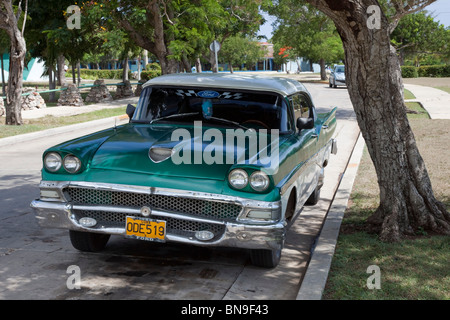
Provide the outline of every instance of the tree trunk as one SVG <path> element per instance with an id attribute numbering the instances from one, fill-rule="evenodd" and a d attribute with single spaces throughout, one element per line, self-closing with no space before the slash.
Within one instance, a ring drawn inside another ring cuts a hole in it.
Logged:
<path id="1" fill-rule="evenodd" d="M 195 62 L 196 68 L 196 72 L 198 73 L 202 73 L 202 65 L 200 59 L 201 58 L 197 58 Z"/>
<path id="2" fill-rule="evenodd" d="M 80 67 L 81 69 L 80 62 L 78 59 L 77 64 L 77 86 L 80 86 L 81 80 L 81 72 Z"/>
<path id="3" fill-rule="evenodd" d="M 128 80 L 129 80 L 128 77 L 128 69 L 129 71 L 128 64 L 128 56 L 125 56 L 123 63 L 123 67 L 122 80 L 124 82 Z"/>
<path id="4" fill-rule="evenodd" d="M 51 90 L 55 89 L 56 85 L 55 77 L 56 73 L 54 71 L 54 67 L 55 66 L 52 65 L 48 66 L 49 87 L 50 91 Z M 55 92 L 49 92 L 49 102 L 54 102 L 56 101 Z"/>
<path id="5" fill-rule="evenodd" d="M 2 95 L 6 95 L 6 86 L 5 82 L 4 67 L 4 55 L 2 52 L 1 57 L 1 69 L 2 85 Z"/>
<path id="6" fill-rule="evenodd" d="M 366 7 L 379 4 L 374 0 L 362 0 L 363 4 L 346 1 L 334 2 L 330 0 L 318 1 L 309 1 L 332 18 L 344 44 L 346 68 L 346 80 L 350 97 L 356 114 L 358 123 L 376 170 L 380 192 L 380 204 L 377 210 L 368 220 L 380 234 L 380 239 L 384 241 L 398 241 L 405 235 L 413 234 L 421 229 L 443 234 L 450 234 L 450 215 L 443 204 L 435 199 L 429 177 L 423 160 L 420 154 L 407 118 L 403 94 L 403 85 L 399 61 L 395 50 L 390 44 L 389 24 L 385 16 L 381 14 L 381 28 L 376 29 L 367 27 Z"/>
<path id="7" fill-rule="evenodd" d="M 71 64 L 72 66 L 72 78 L 73 84 L 76 84 L 76 64 L 73 60 Z"/>
<path id="8" fill-rule="evenodd" d="M 3 0 L 0 3 L 0 28 L 6 31 L 10 40 L 10 59 L 8 85 L 6 91 L 6 99 L 5 103 L 6 115 L 6 125 L 22 125 L 21 108 L 21 98 L 23 82 L 24 59 L 26 52 L 26 43 L 23 34 L 27 13 L 28 1 L 25 2 L 25 10 L 24 21 L 22 25 L 22 30 L 19 29 L 18 20 L 22 11 L 21 5 L 17 7 L 17 18 L 12 6 L 12 2 Z"/>
<path id="9" fill-rule="evenodd" d="M 10 35 L 11 43 L 9 74 L 8 84 L 6 92 L 7 98 L 5 102 L 6 116 L 6 125 L 22 125 L 21 108 L 21 97 L 23 85 L 23 81 L 24 59 L 26 51 L 26 44 L 24 39 L 19 30 L 17 28 L 11 31 Z"/>
<path id="10" fill-rule="evenodd" d="M 63 55 L 59 55 L 57 58 L 57 84 L 58 86 L 62 86 L 66 81 L 65 80 L 65 71 L 64 66 L 65 62 L 65 58 Z"/>
<path id="11" fill-rule="evenodd" d="M 325 61 L 324 59 L 320 59 L 319 64 L 320 62 L 320 70 L 321 80 L 327 80 L 326 71 Z"/>

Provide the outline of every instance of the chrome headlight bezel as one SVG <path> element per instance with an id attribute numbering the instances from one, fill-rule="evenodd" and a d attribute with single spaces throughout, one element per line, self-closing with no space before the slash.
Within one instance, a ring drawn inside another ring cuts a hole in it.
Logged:
<path id="1" fill-rule="evenodd" d="M 266 190 L 270 185 L 270 179 L 266 173 L 262 171 L 256 171 L 251 174 L 249 181 L 249 183 L 252 189 L 258 192 L 262 192 Z"/>
<path id="2" fill-rule="evenodd" d="M 77 157 L 71 154 L 69 154 L 65 156 L 63 160 L 63 166 L 66 171 L 73 174 L 78 172 L 81 168 L 82 164 L 81 165 L 81 160 Z"/>
<path id="3" fill-rule="evenodd" d="M 239 190 L 243 189 L 248 185 L 249 179 L 248 175 L 246 171 L 242 169 L 234 169 L 229 173 L 228 177 L 228 181 L 230 185 L 234 188 Z M 239 184 L 238 181 L 242 181 Z"/>
<path id="4" fill-rule="evenodd" d="M 54 152 L 50 152 L 44 156 L 44 166 L 46 170 L 53 173 L 58 171 L 61 169 L 63 162 L 62 158 L 58 153 Z M 57 163 L 57 164 L 53 166 L 49 166 L 48 164 L 49 162 L 47 161 L 51 159 L 49 158 L 52 157 L 55 159 L 53 161 Z"/>

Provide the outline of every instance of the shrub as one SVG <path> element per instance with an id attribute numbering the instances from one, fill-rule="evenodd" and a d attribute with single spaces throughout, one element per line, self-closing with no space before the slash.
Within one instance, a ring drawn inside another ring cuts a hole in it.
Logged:
<path id="1" fill-rule="evenodd" d="M 429 65 L 427 66 L 422 66 L 418 67 L 418 73 L 419 77 L 450 77 L 450 65 Z"/>
<path id="2" fill-rule="evenodd" d="M 141 71 L 141 79 L 147 81 L 156 77 L 157 77 L 161 75 L 161 71 L 159 70 L 151 70 L 147 71 L 147 70 L 145 71 Z"/>
<path id="3" fill-rule="evenodd" d="M 110 69 L 112 70 L 106 69 L 102 70 L 92 69 L 80 69 L 80 74 L 82 79 L 96 80 L 99 79 L 122 79 L 123 69 Z M 68 78 L 72 78 L 72 73 L 71 71 L 66 73 L 66 77 Z M 129 78 L 131 78 L 131 70 L 129 73 Z"/>
<path id="4" fill-rule="evenodd" d="M 154 62 L 147 64 L 145 68 L 145 70 L 150 71 L 157 71 L 161 72 L 161 67 L 158 63 Z"/>
<path id="5" fill-rule="evenodd" d="M 417 68 L 414 66 L 401 66 L 401 71 L 403 79 L 404 78 L 417 78 L 418 76 Z"/>

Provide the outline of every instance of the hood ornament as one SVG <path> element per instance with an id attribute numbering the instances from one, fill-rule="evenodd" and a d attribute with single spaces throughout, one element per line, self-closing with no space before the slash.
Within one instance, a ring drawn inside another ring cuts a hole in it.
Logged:
<path id="1" fill-rule="evenodd" d="M 173 153 L 174 152 L 172 148 L 162 147 L 151 147 L 148 154 L 150 159 L 155 163 L 159 163 L 171 157 Z"/>

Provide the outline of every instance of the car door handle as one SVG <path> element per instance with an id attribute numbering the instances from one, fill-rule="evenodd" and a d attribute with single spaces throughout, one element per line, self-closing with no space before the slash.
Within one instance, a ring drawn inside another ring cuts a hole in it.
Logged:
<path id="1" fill-rule="evenodd" d="M 312 138 L 317 138 L 318 136 L 318 134 L 313 134 L 309 137 Z"/>
<path id="2" fill-rule="evenodd" d="M 328 125 L 324 125 L 323 124 L 322 129 L 328 129 L 329 128 Z"/>

